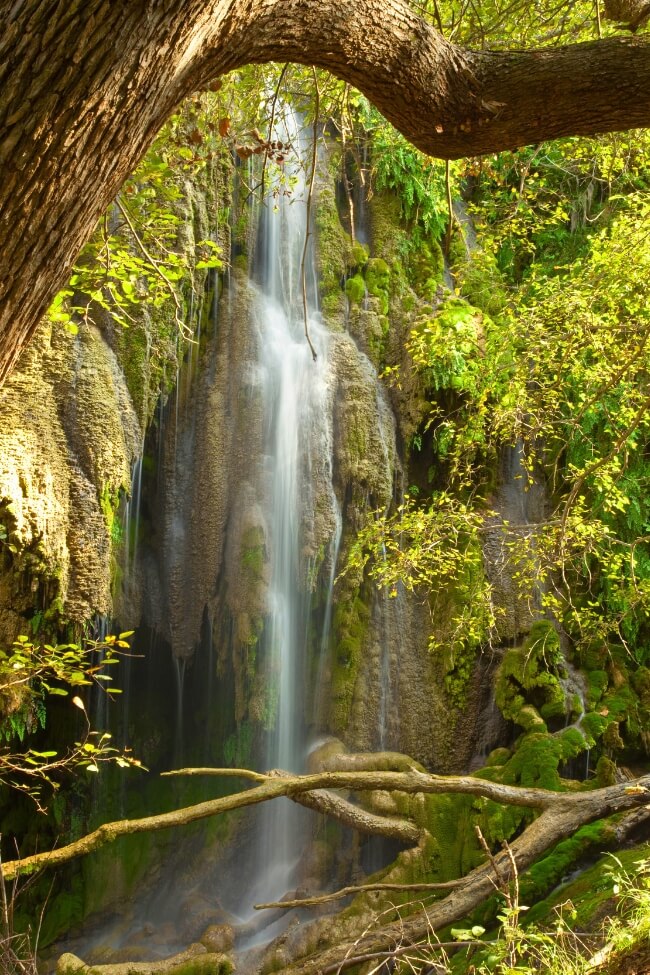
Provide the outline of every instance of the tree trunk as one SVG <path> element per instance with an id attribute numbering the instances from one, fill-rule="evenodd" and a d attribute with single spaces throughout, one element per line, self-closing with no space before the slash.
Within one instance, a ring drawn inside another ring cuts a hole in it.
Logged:
<path id="1" fill-rule="evenodd" d="M 292 60 L 325 68 L 360 88 L 416 146 L 434 155 L 450 158 L 508 148 L 568 134 L 587 134 L 644 125 L 650 120 L 650 45 L 634 37 L 532 52 L 498 53 L 465 51 L 448 43 L 410 9 L 406 0 L 13 0 L 5 0 L 0 18 L 0 240 L 4 272 L 0 287 L 0 382 L 6 377 L 56 291 L 65 284 L 73 261 L 100 216 L 151 143 L 160 126 L 184 97 L 223 73 L 247 63 Z"/>

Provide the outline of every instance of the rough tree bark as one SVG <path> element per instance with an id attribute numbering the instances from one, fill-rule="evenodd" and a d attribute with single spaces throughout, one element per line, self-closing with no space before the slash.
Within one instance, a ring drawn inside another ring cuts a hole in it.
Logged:
<path id="1" fill-rule="evenodd" d="M 360 88 L 415 145 L 433 155 L 450 158 L 508 148 L 569 134 L 587 134 L 647 125 L 650 118 L 650 44 L 639 38 L 614 39 L 541 51 L 501 53 L 466 51 L 447 42 L 412 11 L 404 0 L 5 0 L 0 6 L 0 244 L 3 272 L 0 284 L 0 382 L 6 377 L 56 291 L 65 283 L 75 257 L 99 218 L 146 150 L 164 121 L 183 98 L 227 71 L 247 63 L 289 60 L 321 66 Z"/>

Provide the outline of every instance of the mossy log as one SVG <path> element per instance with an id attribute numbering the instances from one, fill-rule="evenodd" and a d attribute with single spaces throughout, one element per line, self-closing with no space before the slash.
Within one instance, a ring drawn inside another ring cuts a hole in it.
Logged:
<path id="1" fill-rule="evenodd" d="M 73 954 L 65 953 L 59 958 L 56 971 L 58 975 L 230 975 L 234 970 L 233 962 L 225 955 L 207 952 L 203 945 L 195 944 L 182 953 L 163 959 L 147 962 L 130 962 L 102 965 L 89 965 Z"/>

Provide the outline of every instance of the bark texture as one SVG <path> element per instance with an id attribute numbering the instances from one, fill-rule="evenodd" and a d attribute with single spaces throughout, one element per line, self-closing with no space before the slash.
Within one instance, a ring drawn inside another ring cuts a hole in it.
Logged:
<path id="1" fill-rule="evenodd" d="M 0 282 L 0 382 L 8 374 L 54 294 L 65 282 L 75 257 L 102 213 L 151 143 L 160 126 L 184 97 L 227 71 L 247 63 L 289 60 L 318 65 L 359 87 L 414 144 L 433 155 L 450 158 L 508 148 L 569 134 L 588 134 L 645 125 L 650 118 L 650 44 L 639 38 L 614 39 L 541 51 L 501 53 L 467 51 L 448 43 L 409 8 L 406 0 L 14 0 L 5 0 L 0 9 L 0 240 L 3 272 Z"/>

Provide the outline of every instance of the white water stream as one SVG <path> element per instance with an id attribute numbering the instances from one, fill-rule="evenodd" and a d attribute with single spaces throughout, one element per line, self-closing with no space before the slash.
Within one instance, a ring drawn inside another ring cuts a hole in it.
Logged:
<path id="1" fill-rule="evenodd" d="M 267 671 L 267 703 L 269 732 L 266 759 L 267 768 L 301 771 L 306 753 L 305 672 L 309 635 L 309 566 L 303 550 L 307 533 L 314 520 L 314 472 L 319 472 L 329 479 L 329 501 L 335 512 L 338 508 L 332 485 L 329 338 L 315 308 L 315 270 L 312 248 L 308 245 L 303 273 L 307 211 L 304 172 L 297 166 L 285 176 L 294 183 L 291 195 L 269 193 L 259 227 L 260 262 L 254 317 L 257 336 L 257 361 L 255 368 L 265 419 L 265 454 L 262 460 L 261 506 L 266 522 L 269 565 L 268 614 L 262 642 Z M 295 868 L 305 836 L 305 813 L 287 800 L 271 805 L 261 813 L 258 877 L 252 901 L 277 899 L 296 886 Z M 298 148 L 300 136 L 297 118 L 286 110 L 285 131 L 278 131 L 278 138 Z M 307 293 L 308 327 L 317 356 L 315 362 L 304 334 L 303 285 Z M 338 538 L 334 538 L 334 559 L 338 553 Z"/>

